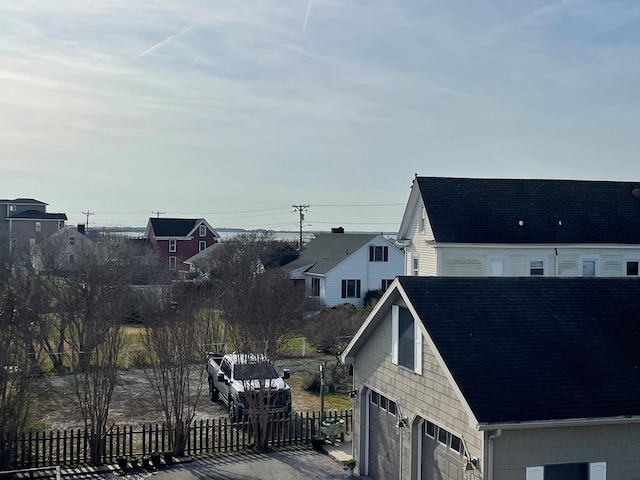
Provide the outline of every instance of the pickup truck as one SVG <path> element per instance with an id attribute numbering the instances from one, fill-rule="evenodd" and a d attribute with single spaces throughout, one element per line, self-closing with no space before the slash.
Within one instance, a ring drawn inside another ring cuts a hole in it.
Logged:
<path id="1" fill-rule="evenodd" d="M 236 353 L 223 355 L 210 352 L 208 356 L 207 371 L 210 399 L 214 401 L 222 400 L 229 410 L 229 417 L 232 422 L 238 421 L 246 415 L 250 414 L 251 402 L 254 409 L 256 404 L 250 401 L 249 395 L 255 395 L 259 392 L 261 382 L 264 386 L 265 404 L 269 407 L 269 413 L 290 414 L 292 406 L 291 389 L 284 381 L 290 377 L 289 369 L 283 369 L 283 376 L 279 375 L 274 366 L 266 357 L 256 354 L 240 354 Z"/>

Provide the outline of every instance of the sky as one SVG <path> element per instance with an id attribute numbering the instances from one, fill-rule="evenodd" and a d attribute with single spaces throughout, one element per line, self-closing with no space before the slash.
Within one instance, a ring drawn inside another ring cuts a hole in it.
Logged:
<path id="1" fill-rule="evenodd" d="M 348 231 L 397 231 L 414 175 L 465 177 L 550 178 L 640 181 L 640 3 L 636 0 L 146 0 L 0 0 L 0 198 L 35 198 L 48 204 L 48 212 L 66 212 L 70 224 L 89 222 L 89 226 L 145 226 L 150 216 L 205 218 L 212 226 L 296 230 L 299 218 L 292 205 L 307 205 L 303 228 L 322 232 L 341 225 Z"/>

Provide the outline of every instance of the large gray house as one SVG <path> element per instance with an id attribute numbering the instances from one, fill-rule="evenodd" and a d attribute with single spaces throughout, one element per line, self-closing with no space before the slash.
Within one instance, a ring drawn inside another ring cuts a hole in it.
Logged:
<path id="1" fill-rule="evenodd" d="M 375 479 L 594 480 L 634 480 L 640 477 L 640 281 L 627 278 L 529 278 L 413 277 L 397 277 L 344 352 L 341 360 L 354 368 L 354 455 L 361 473 Z"/>

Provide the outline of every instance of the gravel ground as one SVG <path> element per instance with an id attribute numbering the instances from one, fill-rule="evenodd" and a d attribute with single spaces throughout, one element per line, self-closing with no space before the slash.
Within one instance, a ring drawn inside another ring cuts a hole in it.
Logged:
<path id="1" fill-rule="evenodd" d="M 38 379 L 35 390 L 36 400 L 31 411 L 32 423 L 42 430 L 83 428 L 83 423 L 75 396 L 74 379 L 72 375 L 45 377 Z M 156 404 L 146 376 L 142 369 L 131 369 L 121 372 L 119 382 L 115 389 L 109 413 L 109 424 L 120 425 L 133 425 L 154 424 L 162 421 L 161 413 Z M 315 355 L 307 357 L 286 359 L 279 362 L 279 368 L 290 368 L 292 376 L 290 383 L 293 391 L 293 411 L 308 411 L 319 410 L 319 398 L 304 391 L 301 387 L 303 377 L 309 372 L 318 371 L 320 364 L 324 361 L 336 361 L 332 356 Z M 209 402 L 206 377 L 204 378 L 196 409 L 196 420 L 223 418 L 229 413 L 221 402 Z"/>

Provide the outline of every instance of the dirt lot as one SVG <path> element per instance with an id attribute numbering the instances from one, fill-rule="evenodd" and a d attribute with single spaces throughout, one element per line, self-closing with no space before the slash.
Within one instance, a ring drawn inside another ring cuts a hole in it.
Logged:
<path id="1" fill-rule="evenodd" d="M 82 428 L 83 424 L 74 391 L 74 379 L 72 375 L 40 378 L 37 382 L 35 400 L 31 413 L 31 428 L 41 430 Z M 122 425 L 138 425 L 162 422 L 162 416 L 154 401 L 152 392 L 143 370 L 139 369 L 131 369 L 120 373 L 120 381 L 114 392 L 109 415 L 109 424 Z M 319 396 L 304 391 L 301 386 L 303 378 L 310 371 L 316 372 L 323 361 L 336 362 L 335 357 L 316 355 L 310 357 L 285 359 L 279 363 L 279 368 L 285 367 L 291 370 L 290 384 L 293 392 L 293 410 L 298 412 L 319 410 L 320 404 Z M 198 401 L 196 411 L 196 419 L 209 419 L 227 416 L 227 410 L 221 402 L 214 403 L 209 401 L 206 377 L 202 385 L 202 392 Z M 344 409 L 350 408 L 350 403 L 346 395 L 327 398 L 325 404 L 327 409 L 333 408 Z"/>

